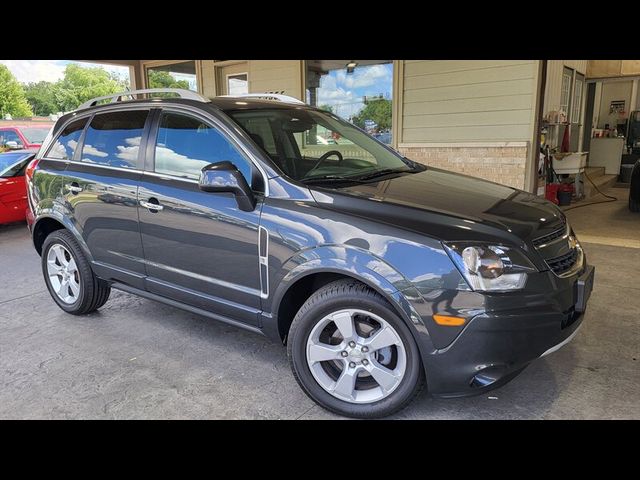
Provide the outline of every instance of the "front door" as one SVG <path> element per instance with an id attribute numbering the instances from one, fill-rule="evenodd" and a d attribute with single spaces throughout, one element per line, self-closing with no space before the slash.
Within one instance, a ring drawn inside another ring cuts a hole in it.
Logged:
<path id="1" fill-rule="evenodd" d="M 228 160 L 235 164 L 251 184 L 254 167 L 231 140 L 208 120 L 195 114 L 164 110 L 160 114 L 150 140 L 156 147 L 147 149 L 148 161 L 139 191 L 140 223 L 147 272 L 146 287 L 148 291 L 236 320 L 257 325 L 261 298 L 258 246 L 258 231 L 262 199 L 253 212 L 240 211 L 233 195 L 226 193 L 209 193 L 199 190 L 198 183 L 201 169 L 208 164 Z"/>
<path id="2" fill-rule="evenodd" d="M 129 109 L 94 114 L 80 141 L 80 151 L 74 154 L 65 171 L 63 188 L 66 205 L 93 257 L 93 269 L 100 277 L 125 283 L 138 288 L 144 288 L 143 278 L 145 273 L 142 245 L 138 223 L 137 190 L 143 162 L 140 146 L 149 113 L 149 109 Z M 78 141 L 72 138 L 78 131 L 71 128 L 72 132 L 67 139 L 64 132 L 52 147 L 52 154 L 61 156 Z"/>

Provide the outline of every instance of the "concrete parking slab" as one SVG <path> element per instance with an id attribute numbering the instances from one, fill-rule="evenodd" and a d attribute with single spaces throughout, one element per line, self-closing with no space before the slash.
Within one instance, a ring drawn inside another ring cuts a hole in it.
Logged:
<path id="1" fill-rule="evenodd" d="M 263 337 L 115 290 L 107 304 L 98 312 L 81 318 L 63 313 L 50 298 L 43 281 L 39 262 L 24 224 L 0 227 L 0 418 L 119 418 L 232 419 L 239 418 L 308 419 L 337 417 L 316 406 L 298 387 L 287 365 L 285 349 Z M 640 418 L 640 285 L 637 280 L 640 269 L 640 249 L 594 243 L 584 243 L 588 258 L 597 268 L 596 283 L 583 327 L 570 345 L 534 363 L 508 385 L 482 396 L 463 399 L 436 400 L 423 395 L 395 418 L 430 419 L 547 419 Z M 624 211 L 626 196 L 616 203 L 573 210 L 567 213 L 578 235 L 607 236 L 609 217 L 640 233 L 640 216 Z"/>

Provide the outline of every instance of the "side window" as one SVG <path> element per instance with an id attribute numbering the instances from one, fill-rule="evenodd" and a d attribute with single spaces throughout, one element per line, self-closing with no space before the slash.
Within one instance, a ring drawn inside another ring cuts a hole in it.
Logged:
<path id="1" fill-rule="evenodd" d="M 213 127 L 194 117 L 176 113 L 163 112 L 161 116 L 155 150 L 155 171 L 159 173 L 191 179 L 199 179 L 201 170 L 206 165 L 222 161 L 230 161 L 237 167 L 251 186 L 251 164 L 222 133 Z"/>
<path id="2" fill-rule="evenodd" d="M 46 156 L 50 158 L 66 160 L 72 160 L 74 156 L 81 134 L 87 121 L 87 118 L 83 118 L 72 122 L 61 132 L 49 150 Z"/>
<path id="3" fill-rule="evenodd" d="M 123 168 L 138 168 L 138 154 L 142 135 L 148 111 L 123 111 L 99 114 L 94 116 L 87 130 L 83 144 L 81 159 L 84 162 Z"/>
<path id="4" fill-rule="evenodd" d="M 5 130 L 0 133 L 3 137 L 2 146 L 6 145 L 6 143 L 12 141 L 16 142 L 19 146 L 23 144 L 20 138 L 16 132 L 12 130 Z"/>

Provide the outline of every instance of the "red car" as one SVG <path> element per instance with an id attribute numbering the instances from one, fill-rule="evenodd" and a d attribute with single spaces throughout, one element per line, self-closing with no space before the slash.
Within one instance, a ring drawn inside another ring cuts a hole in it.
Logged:
<path id="1" fill-rule="evenodd" d="M 25 171 L 28 164 L 35 156 L 36 152 L 24 150 L 0 153 L 0 224 L 17 222 L 25 219 L 26 211 L 28 207 L 26 186 L 25 181 Z"/>
<path id="2" fill-rule="evenodd" d="M 0 126 L 0 147 L 4 148 L 19 149 L 38 149 L 43 142 L 52 125 L 48 124 L 46 125 L 30 125 Z"/>

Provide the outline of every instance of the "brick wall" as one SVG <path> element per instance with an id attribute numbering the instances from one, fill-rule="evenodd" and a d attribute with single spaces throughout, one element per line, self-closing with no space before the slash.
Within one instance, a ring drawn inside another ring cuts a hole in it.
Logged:
<path id="1" fill-rule="evenodd" d="M 492 181 L 525 190 L 525 176 L 528 147 L 526 142 L 512 142 L 503 144 L 487 145 L 422 144 L 411 145 L 411 144 L 400 145 L 398 150 L 401 154 L 414 161 L 435 167 Z"/>

